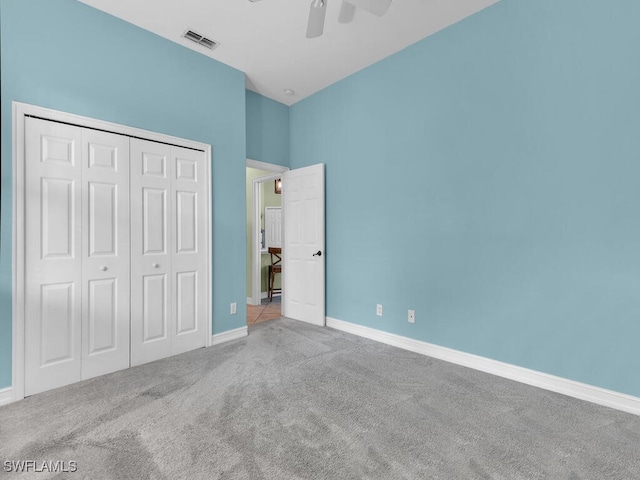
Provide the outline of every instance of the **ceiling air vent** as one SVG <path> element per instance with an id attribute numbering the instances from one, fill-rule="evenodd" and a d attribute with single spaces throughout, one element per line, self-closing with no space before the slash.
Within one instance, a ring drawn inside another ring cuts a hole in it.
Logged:
<path id="1" fill-rule="evenodd" d="M 187 30 L 183 35 L 183 37 L 188 39 L 211 50 L 215 49 L 219 44 L 219 43 L 206 37 L 191 30 Z"/>

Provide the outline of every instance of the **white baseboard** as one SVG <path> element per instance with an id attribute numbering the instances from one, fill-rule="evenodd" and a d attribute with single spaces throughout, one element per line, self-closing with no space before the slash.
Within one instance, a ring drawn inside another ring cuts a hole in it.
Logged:
<path id="1" fill-rule="evenodd" d="M 537 387 L 583 400 L 634 414 L 640 416 L 640 398 L 533 370 L 432 344 L 332 318 L 326 316 L 326 325 L 332 328 L 445 361 Z"/>
<path id="2" fill-rule="evenodd" d="M 261 292 L 261 299 L 265 299 L 268 298 L 268 292 Z M 247 297 L 247 299 L 246 300 L 248 305 L 252 305 L 253 300 L 251 297 Z M 274 293 L 273 295 L 274 297 L 278 297 L 281 296 L 281 293 Z"/>
<path id="3" fill-rule="evenodd" d="M 264 299 L 268 298 L 268 292 L 262 292 L 261 294 L 261 298 Z M 275 293 L 274 291 L 273 296 L 274 297 L 280 297 L 281 295 L 281 293 Z"/>
<path id="4" fill-rule="evenodd" d="M 0 389 L 0 406 L 11 403 L 14 401 L 14 397 L 12 387 L 5 387 L 7 388 Z"/>
<path id="5" fill-rule="evenodd" d="M 248 335 L 248 330 L 247 326 L 246 326 L 231 330 L 221 333 L 213 335 L 211 339 L 211 346 L 221 344 L 230 341 L 242 338 Z"/>

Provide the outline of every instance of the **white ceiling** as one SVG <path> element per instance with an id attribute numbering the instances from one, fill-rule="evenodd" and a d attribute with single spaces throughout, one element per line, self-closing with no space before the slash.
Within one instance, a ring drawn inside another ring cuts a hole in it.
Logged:
<path id="1" fill-rule="evenodd" d="M 337 18 L 342 0 L 328 0 L 324 36 L 309 40 L 305 36 L 311 0 L 261 0 L 254 3 L 246 0 L 81 0 L 80 1 L 245 72 L 247 88 L 280 102 L 290 105 L 498 1 L 494 0 L 393 0 L 390 10 L 381 18 L 362 10 L 357 10 L 354 20 L 347 24 L 338 23 Z M 189 28 L 221 44 L 212 51 L 183 38 L 182 34 Z M 295 96 L 285 96 L 284 89 L 294 89 Z"/>

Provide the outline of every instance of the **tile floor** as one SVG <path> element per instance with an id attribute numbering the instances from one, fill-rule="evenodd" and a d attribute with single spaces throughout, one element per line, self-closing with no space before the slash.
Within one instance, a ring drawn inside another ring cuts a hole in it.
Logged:
<path id="1" fill-rule="evenodd" d="M 251 325 L 269 320 L 280 318 L 282 316 L 281 311 L 281 296 L 274 296 L 272 303 L 267 299 L 263 299 L 260 306 L 247 305 L 247 325 Z"/>

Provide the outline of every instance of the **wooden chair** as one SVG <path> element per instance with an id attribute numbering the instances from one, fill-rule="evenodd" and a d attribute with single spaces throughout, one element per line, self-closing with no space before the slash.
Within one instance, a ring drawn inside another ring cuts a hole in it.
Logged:
<path id="1" fill-rule="evenodd" d="M 273 293 L 281 293 L 281 289 L 274 289 L 275 277 L 276 273 L 282 273 L 282 269 L 281 258 L 282 249 L 278 247 L 269 247 L 268 250 L 271 259 L 271 263 L 269 266 L 268 292 L 269 302 L 271 302 L 273 297 Z"/>

